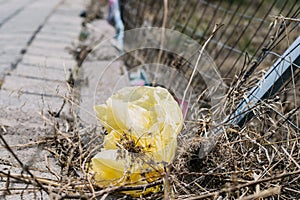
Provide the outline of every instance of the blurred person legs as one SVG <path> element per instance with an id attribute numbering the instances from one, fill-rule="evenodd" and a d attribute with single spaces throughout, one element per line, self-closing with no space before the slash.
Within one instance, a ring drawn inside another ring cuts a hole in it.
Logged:
<path id="1" fill-rule="evenodd" d="M 118 50 L 123 51 L 124 41 L 124 25 L 121 18 L 121 14 L 120 9 L 119 0 L 109 0 L 109 13 L 107 19 L 108 23 L 115 27 L 116 33 L 115 37 L 113 38 L 116 40 L 111 40 L 112 45 L 118 49 Z"/>

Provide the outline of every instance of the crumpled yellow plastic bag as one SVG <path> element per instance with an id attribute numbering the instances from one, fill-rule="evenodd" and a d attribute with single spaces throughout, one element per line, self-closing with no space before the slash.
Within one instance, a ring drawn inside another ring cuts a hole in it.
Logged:
<path id="1" fill-rule="evenodd" d="M 171 162 L 175 155 L 177 144 L 177 135 L 181 130 L 183 123 L 183 119 L 182 112 L 178 104 L 168 90 L 160 87 L 154 87 L 141 86 L 137 87 L 127 87 L 120 90 L 106 101 L 106 103 L 95 107 L 96 114 L 102 124 L 108 132 L 104 139 L 103 149 L 92 160 L 92 170 L 95 174 L 94 178 L 97 184 L 101 187 L 129 185 L 137 185 L 146 184 L 160 178 L 165 166 Z M 157 191 L 159 187 L 153 187 L 142 192 L 144 193 Z M 130 194 L 139 194 L 135 192 L 126 192 Z"/>

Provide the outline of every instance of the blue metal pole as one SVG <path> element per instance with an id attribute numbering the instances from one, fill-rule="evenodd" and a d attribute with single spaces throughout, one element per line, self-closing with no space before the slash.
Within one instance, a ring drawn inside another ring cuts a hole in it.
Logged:
<path id="1" fill-rule="evenodd" d="M 265 75 L 256 85 L 246 96 L 240 103 L 234 112 L 223 120 L 223 124 L 233 124 L 242 127 L 254 116 L 253 109 L 257 106 L 259 102 L 270 97 L 278 92 L 292 77 L 296 70 L 299 70 L 300 62 L 300 35 L 289 48 L 285 52 L 274 64 L 268 71 Z M 199 158 L 203 158 L 214 146 L 216 144 L 218 135 L 223 133 L 223 126 L 218 126 L 213 129 L 205 140 L 201 144 L 199 152 Z M 298 127 L 292 123 L 289 123 L 296 129 L 300 131 L 299 127 Z"/>
<path id="2" fill-rule="evenodd" d="M 299 68 L 300 64 L 300 35 L 293 43 L 285 52 L 274 64 L 268 71 L 265 75 L 247 95 L 247 97 L 242 100 L 233 114 L 226 119 L 228 123 L 237 125 L 241 127 L 254 116 L 252 109 L 262 100 L 266 99 L 272 96 L 278 92 L 292 77 L 293 73 Z"/>

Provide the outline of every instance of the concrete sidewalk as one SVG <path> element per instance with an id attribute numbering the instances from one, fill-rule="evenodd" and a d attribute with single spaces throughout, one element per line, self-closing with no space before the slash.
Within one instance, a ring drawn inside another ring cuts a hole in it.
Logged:
<path id="1" fill-rule="evenodd" d="M 51 1 L 45 0 L 28 0 L 23 2 L 16 7 L 12 6 L 17 2 L 22 0 L 16 0 L 12 1 L 3 1 L 4 6 L 11 8 L 13 10 L 7 13 L 8 17 L 3 20 L 0 27 L 0 37 L 4 47 L 0 56 L 0 80 L 1 84 L 0 97 L 0 108 L 4 111 L 0 113 L 0 125 L 11 126 L 20 125 L 18 117 L 23 115 L 32 116 L 32 124 L 41 123 L 40 121 L 36 122 L 33 118 L 39 113 L 47 113 L 51 108 L 51 111 L 57 111 L 61 106 L 64 98 L 70 94 L 70 89 L 65 81 L 69 79 L 70 71 L 76 67 L 76 63 L 73 57 L 66 49 L 66 47 L 71 47 L 72 43 L 77 43 L 78 38 L 81 28 L 82 19 L 79 17 L 79 13 L 85 8 L 84 0 L 55 0 Z M 124 72 L 122 69 L 122 62 L 112 62 L 112 60 L 118 57 L 118 51 L 112 47 L 110 40 L 115 34 L 114 29 L 104 20 L 98 20 L 92 24 L 95 28 L 93 36 L 101 38 L 101 43 L 91 56 L 88 57 L 80 70 L 83 80 L 88 80 L 89 83 L 81 85 L 81 107 L 80 116 L 85 121 L 90 122 L 92 115 L 92 125 L 98 122 L 93 115 L 93 105 L 101 103 L 111 95 L 115 84 L 112 80 L 117 81 Z M 110 68 L 105 73 L 107 77 L 101 80 L 102 84 L 101 89 L 99 83 L 99 78 L 106 68 Z M 97 95 L 103 98 L 95 100 L 95 88 L 99 93 Z M 103 96 L 103 92 L 108 95 Z M 30 122 L 26 119 L 26 124 Z"/>
<path id="2" fill-rule="evenodd" d="M 2 47 L 0 51 L 0 133 L 11 147 L 16 147 L 25 144 L 29 144 L 47 136 L 54 134 L 54 124 L 50 120 L 50 113 L 58 112 L 63 104 L 65 98 L 72 99 L 73 91 L 66 81 L 71 78 L 70 72 L 76 73 L 76 61 L 66 48 L 77 42 L 81 27 L 82 20 L 78 15 L 85 7 L 86 0 L 0 0 L 0 43 Z M 100 99 L 95 100 L 95 89 L 101 93 L 113 92 L 111 80 L 117 80 L 122 73 L 122 63 L 114 64 L 105 75 L 111 75 L 101 80 L 102 85 L 98 87 L 99 76 L 109 65 L 109 59 L 117 56 L 116 51 L 108 41 L 114 34 L 114 29 L 107 24 L 105 20 L 100 20 L 94 25 L 99 27 L 97 34 L 107 40 L 101 51 L 97 51 L 97 57 L 90 56 L 79 70 L 82 79 L 86 80 L 85 84 L 80 85 L 81 100 L 79 102 L 79 117 L 88 125 L 97 125 L 97 121 L 93 112 L 93 105 L 104 101 L 105 96 L 100 94 Z M 47 171 L 44 158 L 48 153 L 37 145 L 26 148 L 13 148 L 14 151 L 25 165 Z M 10 171 L 14 173 L 21 173 L 16 169 L 11 168 L 18 163 L 9 152 L 4 148 L 4 144 L 0 141 L 0 171 Z M 63 108 L 61 116 L 65 118 L 71 117 L 72 105 L 68 102 Z M 6 196 L 0 191 L 0 198 L 18 199 L 17 195 Z M 54 178 L 52 174 L 38 173 L 37 175 L 44 177 Z M 34 194 L 28 194 L 25 199 L 33 199 Z M 60 174 L 58 166 L 52 168 L 57 169 Z M 5 188 L 5 182 L 0 186 Z M 58 118 L 56 123 L 61 123 Z"/>
<path id="3" fill-rule="evenodd" d="M 114 28 L 107 23 L 106 20 L 98 20 L 93 22 L 90 26 L 92 26 L 92 36 L 96 37 L 101 39 L 91 53 L 87 57 L 81 68 L 82 76 L 82 80 L 85 80 L 83 85 L 81 83 L 80 89 L 81 99 L 79 112 L 79 116 L 82 123 L 89 126 L 92 125 L 99 126 L 100 124 L 97 118 L 93 108 L 96 105 L 104 103 L 115 91 L 129 84 L 128 79 L 124 65 L 122 60 L 122 56 L 118 50 L 111 45 L 111 40 L 114 36 L 115 32 Z"/>
<path id="4" fill-rule="evenodd" d="M 0 57 L 2 83 L 0 93 L 1 104 L 0 124 L 6 126 L 19 126 L 24 119 L 27 124 L 41 123 L 41 120 L 35 121 L 37 113 L 46 112 L 48 103 L 53 111 L 58 109 L 63 101 L 62 97 L 68 93 L 69 89 L 65 81 L 68 76 L 68 70 L 75 67 L 76 63 L 72 57 L 65 48 L 71 45 L 71 42 L 76 41 L 81 28 L 81 20 L 77 15 L 84 7 L 84 0 L 38 0 L 32 1 L 15 0 L 13 1 L 6 1 L 2 3 L 1 9 L 6 6 L 12 9 L 10 17 L 3 21 L 0 30 L 0 37 L 3 48 Z M 17 4 L 19 8 L 12 6 Z M 30 121 L 26 120 L 30 115 Z M 22 115 L 26 116 L 25 120 Z"/>

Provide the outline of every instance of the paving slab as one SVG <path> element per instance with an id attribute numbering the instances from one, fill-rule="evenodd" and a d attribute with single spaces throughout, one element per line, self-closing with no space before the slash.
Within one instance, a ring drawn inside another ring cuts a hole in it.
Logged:
<path id="1" fill-rule="evenodd" d="M 20 52 L 20 48 L 18 46 L 14 46 L 10 45 L 11 46 L 3 47 L 3 49 L 0 49 L 0 55 L 1 57 L 7 55 L 18 55 Z"/>
<path id="2" fill-rule="evenodd" d="M 48 28 L 48 26 L 44 27 L 40 33 L 40 35 L 46 34 L 44 35 L 50 35 L 66 37 L 71 39 L 78 38 L 78 31 L 80 30 L 73 31 L 75 30 L 71 31 L 60 29 L 55 30 Z M 81 24 L 77 25 L 80 26 L 80 25 Z"/>
<path id="3" fill-rule="evenodd" d="M 53 33 L 69 34 L 70 35 L 75 37 L 76 35 L 78 38 L 78 32 L 79 32 L 81 28 L 70 26 L 67 27 L 61 24 L 49 23 L 43 28 L 42 32 L 43 31 Z"/>
<path id="4" fill-rule="evenodd" d="M 45 20 L 48 16 L 52 12 L 54 8 L 60 1 L 61 0 L 40 0 L 38 1 L 32 1 L 28 6 L 17 15 L 10 20 L 2 26 L 0 30 L 0 34 L 4 32 L 4 33 L 8 33 L 11 31 L 21 30 L 24 31 L 26 30 L 31 31 L 35 31 L 39 26 L 43 24 Z"/>
<path id="5" fill-rule="evenodd" d="M 76 41 L 76 38 L 73 38 L 73 39 L 67 36 L 61 36 L 53 35 L 49 33 L 50 34 L 37 35 L 36 38 L 38 40 L 42 40 L 50 42 L 65 44 L 66 45 L 67 45 L 71 43 L 69 42 Z"/>
<path id="6" fill-rule="evenodd" d="M 1 107 L 0 120 L 0 124 L 9 127 L 13 127 L 21 125 L 28 128 L 43 128 L 45 120 L 43 115 L 48 116 L 48 110 L 52 112 L 57 111 L 61 108 L 64 99 L 61 97 L 53 96 L 51 97 L 40 94 L 30 94 L 22 93 L 15 91 L 0 90 L 1 102 L 0 109 Z M 63 114 L 69 114 L 69 107 L 65 106 L 62 111 Z"/>
<path id="7" fill-rule="evenodd" d="M 0 44 L 3 49 L 7 48 L 9 46 L 18 46 L 20 50 L 21 49 L 25 47 L 27 45 L 28 41 L 32 34 L 31 34 L 27 32 L 15 32 L 17 33 L 13 33 L 7 34 L 9 33 L 1 34 L 0 35 Z"/>
<path id="8" fill-rule="evenodd" d="M 47 27 L 44 28 L 49 29 L 54 31 L 59 30 L 65 29 L 64 30 L 64 31 L 73 32 L 79 31 L 82 28 L 75 27 L 71 25 L 65 24 L 58 24 L 54 22 L 50 23 L 47 23 Z"/>
<path id="9" fill-rule="evenodd" d="M 78 17 L 73 15 L 58 14 L 51 16 L 48 22 L 51 24 L 51 23 L 62 24 L 66 24 L 72 26 L 70 25 L 74 26 L 74 25 L 76 26 L 82 23 L 82 19 Z"/>
<path id="10" fill-rule="evenodd" d="M 54 123 L 65 123 L 64 119 L 70 119 L 70 113 L 71 105 L 67 104 L 63 109 L 61 115 L 66 118 L 53 119 L 47 111 L 56 112 L 63 106 L 64 97 L 71 94 L 65 79 L 69 76 L 69 69 L 76 68 L 76 62 L 65 48 L 72 46 L 72 42 L 77 42 L 82 20 L 78 15 L 85 7 L 85 0 L 0 0 L 0 11 L 6 15 L 14 14 L 11 18 L 1 25 L 1 20 L 6 20 L 0 16 L 0 45 L 6 50 L 0 50 L 0 67 L 15 64 L 15 69 L 5 73 L 5 78 L 0 91 L 0 130 L 4 137 L 24 163 L 30 167 L 46 170 L 45 163 L 45 156 L 49 158 L 50 164 L 57 173 L 61 173 L 58 165 L 51 161 L 51 156 L 37 145 L 24 148 L 20 146 L 39 141 L 47 136 L 54 134 Z M 111 63 L 109 59 L 119 56 L 117 51 L 108 42 L 91 55 L 79 70 L 82 80 L 79 84 L 81 95 L 79 111 L 79 116 L 89 126 L 99 124 L 93 112 L 93 106 L 102 103 L 116 90 L 128 84 L 127 76 L 124 72 L 123 63 L 119 61 Z M 114 36 L 114 30 L 104 19 L 94 23 L 97 30 L 96 36 L 103 36 L 107 41 Z M 21 173 L 21 168 L 5 165 L 0 161 L 0 171 Z M 10 154 L 1 144 L 0 149 L 1 158 L 16 163 Z M 55 178 L 49 172 L 45 173 L 41 171 L 31 170 L 36 176 Z M 20 195 L 6 196 L 6 199 L 20 199 Z M 23 199 L 32 199 L 37 196 L 24 195 Z M 52 198 L 46 195 L 41 198 L 40 194 L 36 198 L 45 199 Z M 1 182 L 0 188 L 5 188 L 5 182 Z M 9 11 L 2 10 L 4 3 Z M 11 7 L 18 2 L 21 3 L 15 8 Z M 17 184 L 13 187 L 25 187 L 21 184 Z M 99 80 L 103 72 L 105 72 L 103 78 Z"/>
<path id="11" fill-rule="evenodd" d="M 59 81 L 63 82 L 67 80 L 70 74 L 70 71 L 66 69 L 64 70 L 62 69 L 50 68 L 46 66 L 39 66 L 19 64 L 17 68 L 17 69 L 12 72 L 11 71 L 11 75 L 16 76 L 21 76 L 37 78 L 42 79 L 50 80 L 55 81 Z"/>
<path id="12" fill-rule="evenodd" d="M 22 57 L 20 56 L 22 55 L 16 54 L 1 54 L 0 58 L 0 62 L 4 63 L 8 63 L 10 64 L 15 62 Z"/>
<path id="13" fill-rule="evenodd" d="M 49 123 L 51 118 L 48 113 L 48 110 L 56 111 L 61 107 L 63 100 L 62 98 L 47 97 L 39 95 L 33 95 L 14 93 L 15 92 L 0 90 L 1 102 L 0 107 L 1 111 L 0 116 L 1 134 L 14 152 L 23 163 L 24 164 L 29 167 L 30 171 L 37 176 L 42 177 L 55 179 L 55 177 L 49 173 L 46 173 L 45 156 L 49 158 L 49 163 L 52 169 L 59 173 L 59 168 L 52 162 L 53 158 L 49 157 L 49 153 L 43 149 L 40 145 L 33 143 L 43 140 L 47 135 L 51 135 L 53 132 L 53 124 Z M 6 150 L 1 142 L 0 149 L 1 160 L 0 171 L 13 174 L 21 174 L 21 168 L 10 152 Z M 6 195 L 4 199 L 20 199 L 20 194 L 14 195 Z M 24 187 L 24 184 L 16 184 L 12 182 L 10 186 L 11 188 L 18 187 Z M 25 192 L 23 199 L 29 200 L 34 198 Z M 62 111 L 62 115 L 69 112 L 66 106 Z M 4 183 L 0 183 L 1 188 L 5 187 Z M 47 195 L 42 199 L 49 199 Z"/>
<path id="14" fill-rule="evenodd" d="M 2 0 L 0 3 L 0 14 L 1 12 L 0 24 L 2 25 L 8 21 L 15 15 L 21 11 L 27 6 L 29 5 L 29 2 L 33 1 L 31 0 L 22 0 L 24 1 L 16 0 Z"/>
<path id="15" fill-rule="evenodd" d="M 68 95 L 69 93 L 69 89 L 67 83 L 64 81 L 55 81 L 44 79 L 34 79 L 33 77 L 17 76 L 10 76 L 5 76 L 5 80 L 2 86 L 2 89 L 5 90 L 21 93 L 43 94 L 44 95 L 58 97 L 63 97 Z"/>
<path id="16" fill-rule="evenodd" d="M 45 66 L 53 68 L 61 69 L 65 69 L 72 68 L 76 66 L 76 62 L 74 60 L 59 58 L 44 56 L 40 56 L 29 54 L 25 54 L 21 62 L 21 64 L 33 65 L 38 66 Z"/>
<path id="17" fill-rule="evenodd" d="M 31 47 L 35 48 L 57 50 L 63 50 L 63 51 L 69 46 L 71 46 L 69 45 L 71 44 L 67 45 L 60 43 L 55 43 L 47 41 L 42 40 L 38 40 L 36 39 L 31 43 Z"/>
<path id="18" fill-rule="evenodd" d="M 8 68 L 8 66 L 12 66 L 17 64 L 21 60 L 22 56 L 22 52 L 27 46 L 30 41 L 36 32 L 43 24 L 47 18 L 51 13 L 60 0 L 46 1 L 48 0 L 38 0 L 40 1 L 32 0 L 30 1 L 26 0 L 22 1 L 18 0 L 14 0 L 7 2 L 3 2 L 3 6 L 0 6 L 1 15 L 7 16 L 2 23 L 0 21 L 0 38 L 2 50 L 0 54 L 0 63 L 8 63 L 4 70 L 1 70 L 0 76 L 2 77 Z M 2 9 L 9 11 L 7 12 L 3 11 Z"/>
<path id="19" fill-rule="evenodd" d="M 70 31 L 74 31 L 74 32 L 78 30 L 80 30 L 80 28 L 76 27 L 75 28 L 72 24 L 68 24 L 64 23 L 65 24 L 53 22 L 49 22 L 48 24 L 47 22 L 47 27 L 51 28 L 52 30 L 59 29 L 59 30 L 64 29 Z"/>
<path id="20" fill-rule="evenodd" d="M 58 49 L 49 49 L 45 46 L 46 47 L 40 47 L 42 48 L 31 46 L 32 47 L 28 48 L 27 53 L 30 54 L 41 56 L 45 56 L 49 57 L 60 58 L 67 60 L 73 60 L 73 56 L 64 48 Z"/>

